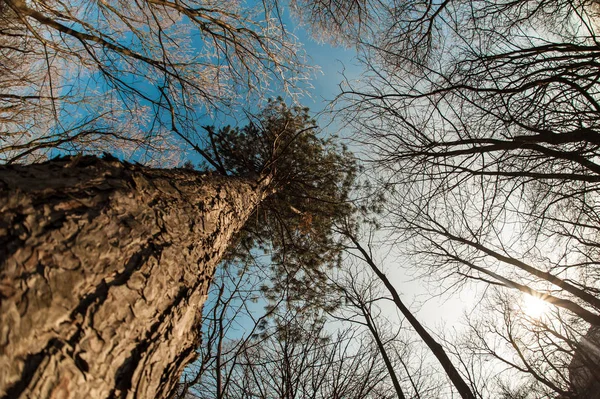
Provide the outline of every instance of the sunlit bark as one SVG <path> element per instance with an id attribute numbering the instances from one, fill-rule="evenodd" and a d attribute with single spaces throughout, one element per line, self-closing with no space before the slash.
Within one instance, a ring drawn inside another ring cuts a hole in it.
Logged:
<path id="1" fill-rule="evenodd" d="M 231 238 L 242 226 L 256 205 L 265 195 L 266 179 L 262 183 L 180 169 L 153 169 L 85 156 L 59 159 L 40 164 L 0 168 L 0 332 L 0 396 L 7 398 L 91 397 L 155 398 L 166 396 L 172 392 L 185 365 L 195 357 L 200 338 L 201 311 L 213 273 Z"/>

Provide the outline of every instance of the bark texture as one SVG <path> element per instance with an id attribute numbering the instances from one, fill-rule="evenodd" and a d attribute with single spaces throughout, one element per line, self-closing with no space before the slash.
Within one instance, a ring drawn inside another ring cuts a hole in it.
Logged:
<path id="1" fill-rule="evenodd" d="M 221 258 L 232 235 L 239 230 L 263 195 L 262 187 L 247 180 L 208 175 L 182 169 L 170 170 L 152 169 L 86 156 L 59 159 L 36 165 L 0 167 L 0 398 L 161 398 L 171 393 L 185 365 L 194 358 L 200 342 L 201 311 L 215 267 Z"/>

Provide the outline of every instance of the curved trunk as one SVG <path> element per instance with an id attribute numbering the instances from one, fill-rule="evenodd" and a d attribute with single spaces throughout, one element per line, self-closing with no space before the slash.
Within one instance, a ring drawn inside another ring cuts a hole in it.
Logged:
<path id="1" fill-rule="evenodd" d="M 242 179 L 205 174 L 183 169 L 160 170 L 86 156 L 59 159 L 36 165 L 0 167 L 0 398 L 159 398 L 171 394 L 185 365 L 196 356 L 195 350 L 200 344 L 201 311 L 213 273 L 231 238 L 242 226 L 254 208 L 265 196 L 265 185 Z"/>

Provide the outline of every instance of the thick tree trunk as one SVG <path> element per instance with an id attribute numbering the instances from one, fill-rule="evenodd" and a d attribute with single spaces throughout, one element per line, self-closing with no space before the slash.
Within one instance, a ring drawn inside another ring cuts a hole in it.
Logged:
<path id="1" fill-rule="evenodd" d="M 151 169 L 88 156 L 59 159 L 36 165 L 0 167 L 0 398 L 160 398 L 171 394 L 184 367 L 196 354 L 195 350 L 200 344 L 201 311 L 213 273 L 233 234 L 239 230 L 264 194 L 263 186 L 246 180 L 201 174 L 195 171 Z"/>

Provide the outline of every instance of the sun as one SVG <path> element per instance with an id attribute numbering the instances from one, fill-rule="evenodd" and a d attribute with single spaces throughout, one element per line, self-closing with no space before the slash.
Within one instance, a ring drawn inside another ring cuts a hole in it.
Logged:
<path id="1" fill-rule="evenodd" d="M 550 307 L 548 303 L 542 297 L 526 294 L 523 296 L 522 309 L 523 313 L 528 316 L 536 319 L 540 318 L 547 313 Z"/>

